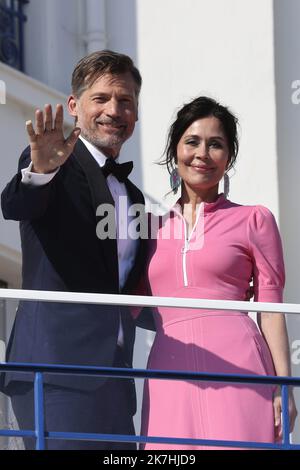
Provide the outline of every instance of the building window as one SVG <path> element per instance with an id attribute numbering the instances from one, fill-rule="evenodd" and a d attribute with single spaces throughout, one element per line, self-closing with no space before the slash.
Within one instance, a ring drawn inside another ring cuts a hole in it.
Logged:
<path id="1" fill-rule="evenodd" d="M 24 45 L 24 23 L 28 20 L 24 13 L 24 6 L 29 3 L 29 0 L 0 0 L 0 60 L 6 64 L 21 71 L 24 71 L 24 53 L 23 49 Z"/>

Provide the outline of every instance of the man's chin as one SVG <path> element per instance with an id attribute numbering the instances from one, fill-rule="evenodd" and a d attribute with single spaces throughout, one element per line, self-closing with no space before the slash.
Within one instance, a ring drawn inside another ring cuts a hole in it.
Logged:
<path id="1" fill-rule="evenodd" d="M 94 145 L 98 146 L 96 147 L 109 148 L 120 148 L 122 145 L 124 141 L 121 139 L 113 138 L 115 139 L 110 138 L 112 139 L 95 139 L 94 142 L 95 142 Z"/>
<path id="2" fill-rule="evenodd" d="M 124 139 L 120 138 L 120 136 L 105 135 L 98 136 L 100 135 L 92 135 L 88 133 L 82 132 L 81 135 L 88 141 L 93 145 L 97 147 L 103 147 L 107 148 L 114 147 L 119 147 L 123 144 L 124 140 Z"/>

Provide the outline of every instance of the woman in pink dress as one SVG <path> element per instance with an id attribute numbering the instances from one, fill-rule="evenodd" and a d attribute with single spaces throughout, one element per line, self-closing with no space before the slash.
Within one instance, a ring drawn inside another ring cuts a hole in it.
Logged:
<path id="1" fill-rule="evenodd" d="M 243 206 L 232 202 L 219 192 L 219 182 L 234 164 L 238 151 L 237 120 L 227 108 L 206 97 L 200 97 L 182 107 L 169 131 L 165 162 L 171 175 L 173 190 L 181 184 L 181 197 L 172 211 L 161 219 L 156 231 L 152 228 L 146 276 L 147 293 L 156 296 L 228 300 L 247 300 L 251 279 L 253 283 L 255 302 L 282 302 L 284 282 L 284 267 L 280 237 L 273 215 L 263 206 Z M 276 375 L 286 376 L 290 374 L 289 347 L 284 314 L 258 314 L 259 330 L 254 322 L 245 312 L 200 310 L 184 308 L 176 309 L 159 307 L 155 312 L 157 332 L 148 361 L 148 369 L 178 370 L 214 373 Z M 267 442 L 273 442 L 281 437 L 281 396 L 272 386 L 259 385 L 152 379 L 145 381 L 142 416 L 142 435 L 155 436 Z M 162 444 L 146 444 L 144 449 L 199 449 L 203 447 Z M 293 396 L 290 390 L 290 421 L 292 430 L 297 412 Z"/>

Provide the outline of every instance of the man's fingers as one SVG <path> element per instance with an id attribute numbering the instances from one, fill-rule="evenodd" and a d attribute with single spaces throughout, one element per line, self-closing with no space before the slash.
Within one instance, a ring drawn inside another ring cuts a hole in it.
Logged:
<path id="1" fill-rule="evenodd" d="M 33 125 L 31 120 L 27 121 L 26 122 L 26 128 L 29 138 L 30 143 L 34 143 L 36 140 L 36 135 L 34 130 Z"/>
<path id="2" fill-rule="evenodd" d="M 51 131 L 52 129 L 52 119 L 53 121 L 52 112 L 52 106 L 48 104 L 46 105 L 45 106 L 45 130 L 47 131 Z"/>
<path id="3" fill-rule="evenodd" d="M 54 129 L 56 130 L 63 131 L 63 106 L 60 104 L 59 103 L 56 107 L 56 111 L 54 123 Z"/>
<path id="4" fill-rule="evenodd" d="M 68 148 L 71 153 L 72 151 L 74 146 L 80 134 L 81 130 L 81 129 L 77 127 L 73 129 L 73 130 L 69 136 L 66 140 L 65 143 Z"/>
<path id="5" fill-rule="evenodd" d="M 44 122 L 43 113 L 42 111 L 38 109 L 35 113 L 36 133 L 38 135 L 43 135 L 44 131 Z"/>

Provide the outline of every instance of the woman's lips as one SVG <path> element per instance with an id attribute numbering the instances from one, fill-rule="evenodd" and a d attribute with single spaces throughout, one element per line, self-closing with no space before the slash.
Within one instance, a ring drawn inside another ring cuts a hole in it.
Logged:
<path id="1" fill-rule="evenodd" d="M 191 168 L 195 171 L 201 173 L 209 173 L 215 170 L 211 167 L 201 166 L 190 165 Z"/>

